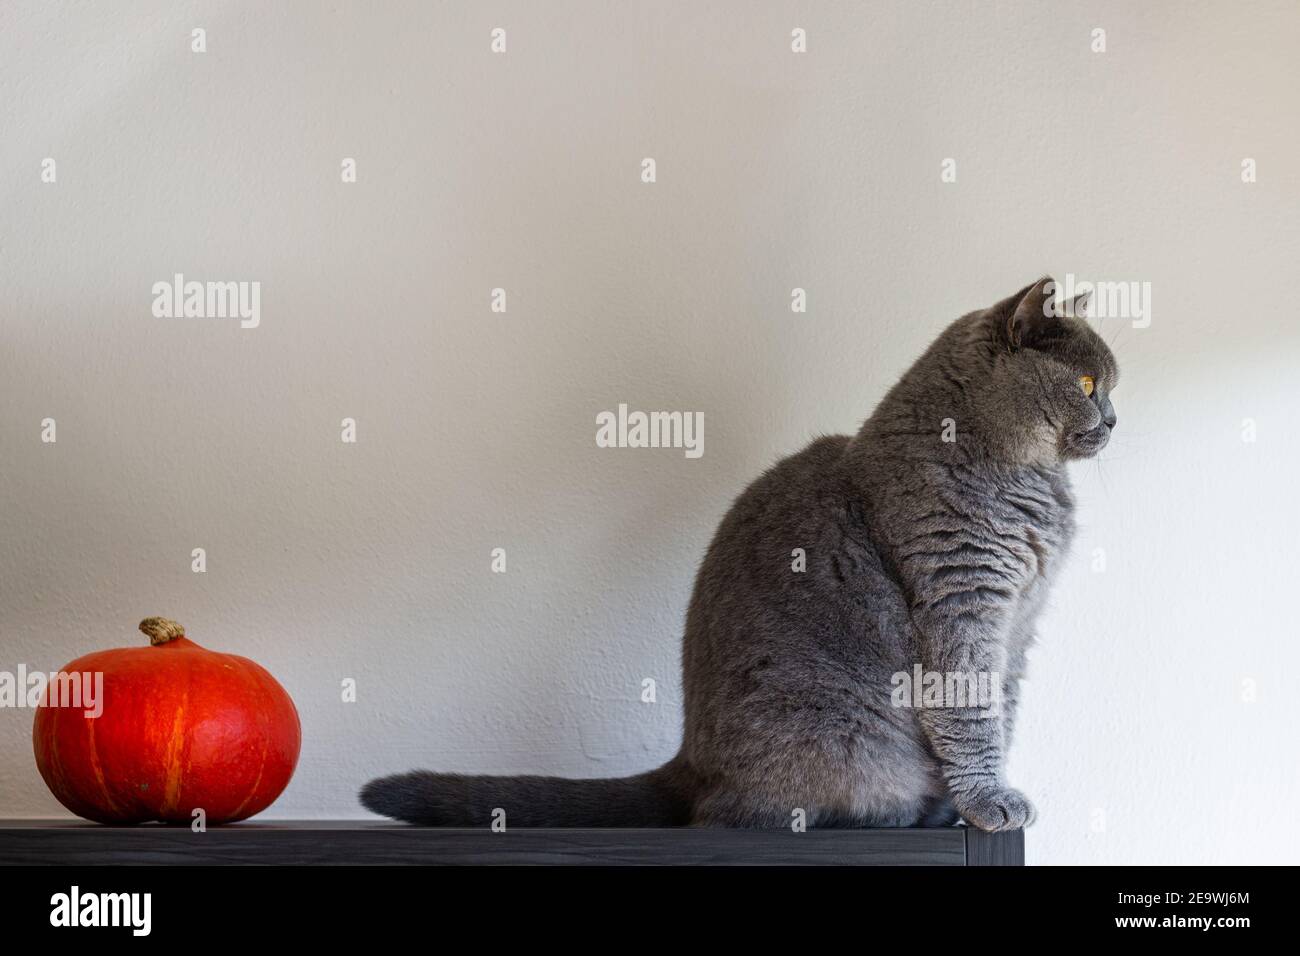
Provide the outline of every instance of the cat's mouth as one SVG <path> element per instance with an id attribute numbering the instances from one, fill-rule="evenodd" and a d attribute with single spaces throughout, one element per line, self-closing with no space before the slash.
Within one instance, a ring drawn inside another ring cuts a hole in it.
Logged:
<path id="1" fill-rule="evenodd" d="M 1091 457 L 1103 449 L 1108 443 L 1112 428 L 1103 422 L 1091 430 L 1070 434 L 1066 443 L 1067 457 L 1082 458 Z"/>

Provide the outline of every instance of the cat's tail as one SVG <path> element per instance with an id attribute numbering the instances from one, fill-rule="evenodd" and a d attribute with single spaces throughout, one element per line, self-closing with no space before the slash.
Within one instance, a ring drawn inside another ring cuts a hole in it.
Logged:
<path id="1" fill-rule="evenodd" d="M 661 768 L 632 777 L 583 779 L 536 776 L 482 776 L 416 771 L 375 779 L 366 784 L 360 792 L 361 803 L 373 812 L 402 821 L 427 826 L 487 827 L 504 811 L 504 824 L 509 827 L 650 827 L 687 825 L 691 814 L 691 798 L 675 760 Z"/>

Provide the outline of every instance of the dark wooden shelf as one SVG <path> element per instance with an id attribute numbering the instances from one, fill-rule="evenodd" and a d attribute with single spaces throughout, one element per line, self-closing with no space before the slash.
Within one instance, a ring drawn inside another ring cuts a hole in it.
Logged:
<path id="1" fill-rule="evenodd" d="M 17 820 L 0 822 L 0 865 L 229 865 L 252 864 L 341 865 L 916 865 L 1024 865 L 1024 831 L 991 834 L 968 828 L 753 831 L 682 828 L 644 829 L 511 829 L 497 834 L 488 829 L 431 828 L 362 821 L 293 821 L 233 824 L 195 833 L 188 828 L 163 826 L 111 827 L 77 821 Z"/>

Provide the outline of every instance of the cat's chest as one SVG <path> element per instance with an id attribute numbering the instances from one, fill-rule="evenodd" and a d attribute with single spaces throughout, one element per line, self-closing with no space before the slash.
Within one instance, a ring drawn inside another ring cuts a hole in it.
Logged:
<path id="1" fill-rule="evenodd" d="M 1039 598 L 1054 577 L 1068 549 L 1074 533 L 1073 500 L 1064 481 L 1034 472 L 1008 480 L 995 486 L 991 495 L 990 521 L 1004 543 L 1017 557 L 1021 566 L 1020 584 L 1021 596 L 1028 599 Z"/>
<path id="2" fill-rule="evenodd" d="M 920 498 L 933 503 L 920 518 L 914 517 L 916 498 L 897 497 L 896 511 L 886 514 L 882 525 L 888 529 L 892 556 L 914 605 L 961 601 L 953 592 L 973 593 L 1018 605 L 1038 604 L 1061 564 L 1073 534 L 1073 503 L 1065 484 L 1036 471 L 1019 474 L 993 476 L 944 471 L 941 477 L 953 481 L 936 481 Z"/>

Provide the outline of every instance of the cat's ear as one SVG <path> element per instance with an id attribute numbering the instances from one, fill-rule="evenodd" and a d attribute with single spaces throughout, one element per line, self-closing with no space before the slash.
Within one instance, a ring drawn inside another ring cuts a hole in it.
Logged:
<path id="1" fill-rule="evenodd" d="M 1061 316 L 1070 313 L 1063 311 L 1087 296 L 1077 296 L 1066 303 L 1058 303 L 1055 298 L 1057 283 L 1050 277 L 1044 277 L 992 307 L 990 312 L 1001 340 L 1009 349 L 1032 348 L 1063 333 Z"/>
<path id="2" fill-rule="evenodd" d="M 1086 318 L 1086 311 L 1090 303 L 1092 295 L 1092 289 L 1088 288 L 1069 299 L 1057 304 L 1058 310 L 1057 314 L 1080 319 Z"/>

